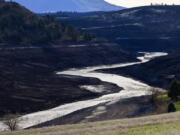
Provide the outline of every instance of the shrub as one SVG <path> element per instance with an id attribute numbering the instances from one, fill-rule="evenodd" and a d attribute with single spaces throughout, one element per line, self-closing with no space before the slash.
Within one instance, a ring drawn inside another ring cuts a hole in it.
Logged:
<path id="1" fill-rule="evenodd" d="M 18 119 L 18 115 L 9 115 L 5 116 L 4 120 L 5 118 L 4 123 L 8 128 L 9 128 L 9 130 L 13 131 L 18 129 L 18 124 L 19 120 Z"/>
<path id="2" fill-rule="evenodd" d="M 168 106 L 168 112 L 175 112 L 176 110 L 175 105 L 172 103 L 171 102 Z"/>

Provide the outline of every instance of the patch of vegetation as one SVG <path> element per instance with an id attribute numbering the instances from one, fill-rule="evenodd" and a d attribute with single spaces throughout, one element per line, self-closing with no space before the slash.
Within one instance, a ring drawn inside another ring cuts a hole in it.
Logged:
<path id="1" fill-rule="evenodd" d="M 180 82 L 178 80 L 174 80 L 171 85 L 169 90 L 168 95 L 171 99 L 171 101 L 175 103 L 174 104 L 172 103 L 168 106 L 170 107 L 170 105 L 172 106 L 173 104 L 173 108 L 174 107 L 176 111 L 180 111 Z"/>
<path id="2" fill-rule="evenodd" d="M 174 103 L 175 107 L 177 111 L 180 111 L 180 101 L 178 101 Z"/>
<path id="3" fill-rule="evenodd" d="M 165 102 L 169 103 L 168 110 L 169 112 L 174 111 L 172 112 L 176 111 L 180 111 L 180 84 L 178 80 L 174 80 L 171 85 L 169 89 L 169 90 L 168 94 L 164 94 L 157 96 L 157 99 L 162 101 Z"/>
<path id="4" fill-rule="evenodd" d="M 167 94 L 162 94 L 164 95 L 160 95 L 156 98 L 158 98 L 158 100 L 160 100 L 164 102 L 170 102 L 171 100 L 171 98 L 167 96 L 169 95 Z M 176 111 L 180 111 L 180 101 L 176 101 L 175 103 L 174 101 L 174 106 L 176 109 Z M 178 98 L 179 100 L 180 98 L 180 97 Z"/>
<path id="5" fill-rule="evenodd" d="M 164 101 L 170 101 L 170 97 L 168 97 L 168 94 L 161 94 L 163 95 L 159 95 L 158 94 L 157 99 Z"/>

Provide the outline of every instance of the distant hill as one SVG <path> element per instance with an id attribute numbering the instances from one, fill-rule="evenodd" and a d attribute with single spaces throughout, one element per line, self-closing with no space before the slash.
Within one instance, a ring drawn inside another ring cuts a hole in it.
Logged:
<path id="1" fill-rule="evenodd" d="M 121 10 L 122 8 L 123 7 L 116 6 L 106 2 L 103 0 L 37 0 L 14 0 L 20 3 L 28 8 L 33 11 L 38 13 L 47 12 L 63 11 L 82 12 L 103 11 L 108 11 Z"/>
<path id="2" fill-rule="evenodd" d="M 144 7 L 139 7 L 126 9 L 118 11 L 103 13 L 87 15 L 88 16 L 72 17 L 67 17 L 62 19 L 57 13 L 58 19 L 64 22 L 72 24 L 79 28 L 83 31 L 89 32 L 95 34 L 96 36 L 103 37 L 118 43 L 124 47 L 133 49 L 136 48 L 142 49 L 141 48 L 147 47 L 146 51 L 151 49 L 159 47 L 161 50 L 169 47 L 170 46 L 179 46 L 180 32 L 180 6 L 142 6 Z"/>
<path id="3" fill-rule="evenodd" d="M 18 45 L 22 44 L 23 45 L 48 44 L 52 43 L 57 44 L 64 42 L 74 42 L 72 43 L 80 42 L 84 40 L 87 42 L 94 38 L 92 36 L 88 34 L 84 35 L 82 34 L 71 25 L 67 26 L 68 25 L 58 23 L 54 18 L 49 16 L 43 17 L 41 17 L 33 13 L 22 6 L 14 2 L 1 2 L 0 5 L 0 45 L 8 44 L 9 45 Z"/>
<path id="4" fill-rule="evenodd" d="M 110 12 L 104 12 L 97 14 L 96 13 L 80 17 L 75 19 L 76 18 L 65 18 L 69 21 L 68 22 L 76 25 L 84 30 L 95 32 L 96 30 L 98 35 L 101 32 L 107 32 L 107 33 L 112 31 L 114 38 L 117 38 L 117 36 L 122 37 L 135 37 L 139 36 L 144 37 L 149 37 L 170 36 L 178 36 L 176 35 L 180 33 L 180 6 L 145 6 L 143 7 L 131 8 L 118 11 Z"/>

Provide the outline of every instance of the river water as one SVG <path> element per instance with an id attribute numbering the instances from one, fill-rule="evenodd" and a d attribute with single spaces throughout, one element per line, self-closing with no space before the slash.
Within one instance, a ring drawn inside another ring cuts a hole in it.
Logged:
<path id="1" fill-rule="evenodd" d="M 19 118 L 19 128 L 22 129 L 37 125 L 57 118 L 64 116 L 79 110 L 98 105 L 102 103 L 113 104 L 123 99 L 142 96 L 151 94 L 151 90 L 150 92 L 151 87 L 148 85 L 134 79 L 113 74 L 103 73 L 96 72 L 95 70 L 102 69 L 115 68 L 120 67 L 124 67 L 132 65 L 144 63 L 149 61 L 154 58 L 167 55 L 167 53 L 159 52 L 148 53 L 146 52 L 139 52 L 145 55 L 137 58 L 141 61 L 140 62 L 136 62 L 120 64 L 109 65 L 99 66 L 89 67 L 81 69 L 70 69 L 66 71 L 61 72 L 57 72 L 58 75 L 72 75 L 86 77 L 92 77 L 100 79 L 102 81 L 113 83 L 119 86 L 119 87 L 123 87 L 124 90 L 121 91 L 117 93 L 109 94 L 99 97 L 99 98 L 82 101 L 71 103 L 66 104 L 55 108 L 43 111 L 33 113 L 25 115 Z M 1 121 L 0 124 L 0 131 L 7 129 L 7 128 Z M 88 86 L 87 85 L 87 90 L 88 88 L 92 86 Z"/>

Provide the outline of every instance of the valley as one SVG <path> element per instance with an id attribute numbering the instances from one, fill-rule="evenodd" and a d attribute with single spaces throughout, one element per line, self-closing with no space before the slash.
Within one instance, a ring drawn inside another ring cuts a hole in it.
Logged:
<path id="1" fill-rule="evenodd" d="M 76 1 L 72 0 L 62 1 L 64 5 L 50 3 L 39 0 L 35 8 L 29 7 L 31 10 L 27 9 L 27 3 L 33 1 L 15 3 L 14 1 L 6 1 L 2 0 L 0 3 L 0 135 L 6 133 L 9 135 L 28 133 L 32 134 L 41 134 L 43 129 L 58 130 L 51 134 L 83 134 L 83 130 L 89 135 L 97 134 L 89 130 L 96 130 L 101 134 L 131 134 L 135 133 L 139 135 L 145 134 L 143 128 L 150 134 L 152 132 L 157 133 L 154 128 L 166 129 L 168 135 L 179 132 L 179 113 L 169 114 L 163 114 L 163 113 L 179 111 L 180 95 L 180 57 L 179 53 L 180 47 L 180 14 L 180 5 L 155 5 L 129 8 L 125 8 L 107 3 L 103 0 L 80 0 Z M 58 6 L 65 10 L 60 10 L 56 12 L 49 11 L 37 13 L 40 9 L 38 7 L 43 2 L 47 10 L 52 9 L 57 10 Z M 17 125 L 16 129 L 9 128 L 11 130 L 23 130 L 9 133 L 7 122 L 14 120 Z M 74 129 L 59 132 L 58 124 L 62 128 L 68 129 L 75 126 Z M 78 129 L 90 124 L 92 128 Z M 97 124 L 97 130 L 92 124 Z M 160 135 L 165 132 L 161 129 Z M 44 128 L 44 127 L 58 126 L 50 128 Z M 164 127 L 170 126 L 172 130 Z M 140 125 L 137 121 L 143 122 Z M 68 124 L 80 124 L 78 125 L 70 125 Z M 122 130 L 123 126 L 127 129 Z M 108 124 L 112 122 L 113 126 Z M 105 132 L 101 131 L 107 128 Z M 52 133 L 46 132 L 47 135 Z"/>

